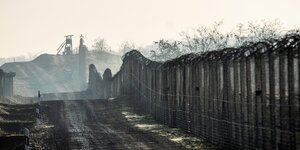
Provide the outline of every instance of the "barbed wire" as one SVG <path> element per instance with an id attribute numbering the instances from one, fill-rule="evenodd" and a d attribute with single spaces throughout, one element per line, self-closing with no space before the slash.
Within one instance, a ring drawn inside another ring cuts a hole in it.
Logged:
<path id="1" fill-rule="evenodd" d="M 242 59 L 250 57 L 257 55 L 276 53 L 281 52 L 287 50 L 295 50 L 299 49 L 300 45 L 300 31 L 295 31 L 285 35 L 282 39 L 266 39 L 262 41 L 253 43 L 247 43 L 240 47 L 236 48 L 226 48 L 218 50 L 206 51 L 208 52 L 194 53 L 186 54 L 174 59 L 163 62 L 157 62 L 149 59 L 144 56 L 137 50 L 133 50 L 123 55 L 122 60 L 125 61 L 129 59 L 133 60 L 137 60 L 138 62 L 147 66 L 151 66 L 153 68 L 169 67 L 178 65 L 182 65 L 196 63 L 200 61 L 226 61 Z"/>

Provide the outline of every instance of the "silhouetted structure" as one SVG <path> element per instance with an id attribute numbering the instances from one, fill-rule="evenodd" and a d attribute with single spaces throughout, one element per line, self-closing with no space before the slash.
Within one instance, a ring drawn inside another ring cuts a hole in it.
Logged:
<path id="1" fill-rule="evenodd" d="M 64 46 L 63 56 L 64 55 L 71 55 L 73 54 L 73 50 L 72 37 L 74 35 L 66 35 L 65 37 L 66 39 L 59 47 L 57 50 L 57 56 L 61 51 Z"/>
<path id="2" fill-rule="evenodd" d="M 1 69 L 0 70 L 0 96 L 6 97 L 11 96 L 13 96 L 13 78 L 14 78 L 16 74 L 12 72 L 7 73 L 5 72 Z"/>
<path id="3" fill-rule="evenodd" d="M 79 53 L 78 55 L 79 59 L 79 72 L 78 70 L 79 75 L 80 85 L 84 86 L 85 85 L 87 84 L 87 74 L 86 72 L 87 68 L 86 61 L 87 53 L 88 49 L 87 48 L 84 44 L 83 36 L 81 34 L 80 38 Z"/>
<path id="4" fill-rule="evenodd" d="M 99 74 L 95 66 L 93 65 L 95 64 L 90 64 L 89 67 L 89 76 L 88 87 L 87 92 L 90 98 L 92 99 L 96 98 L 97 99 L 101 98 L 102 100 L 103 96 L 103 83 L 101 75 Z"/>
<path id="5" fill-rule="evenodd" d="M 107 86 L 110 86 L 110 83 L 112 79 L 112 74 L 110 69 L 106 69 L 103 74 L 103 85 L 105 85 L 106 87 L 104 90 L 105 90 L 103 94 L 103 96 L 107 98 L 108 97 L 110 96 L 112 91 L 111 92 L 111 88 L 107 87 Z"/>

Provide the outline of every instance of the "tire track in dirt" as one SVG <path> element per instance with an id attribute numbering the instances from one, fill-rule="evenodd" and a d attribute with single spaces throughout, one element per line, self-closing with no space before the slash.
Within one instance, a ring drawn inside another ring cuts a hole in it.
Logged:
<path id="1" fill-rule="evenodd" d="M 73 149 L 77 150 L 82 149 L 84 150 L 99 149 L 164 149 L 168 150 L 179 149 L 176 144 L 163 137 L 155 135 L 152 133 L 140 130 L 130 124 L 124 117 L 121 112 L 121 105 L 116 102 L 105 100 L 72 100 L 67 101 L 54 101 L 42 102 L 46 105 L 48 105 L 47 109 L 52 110 L 59 108 L 60 109 L 55 116 L 61 119 L 55 119 L 51 113 L 52 111 L 47 111 L 52 118 L 52 123 L 54 124 L 54 128 L 58 128 L 54 134 L 54 137 L 59 137 L 55 143 L 60 143 L 56 145 L 56 149 Z M 57 103 L 54 105 L 50 103 Z"/>
<path id="2" fill-rule="evenodd" d="M 80 109 L 76 102 L 72 101 L 64 101 L 65 108 L 64 110 L 66 121 L 67 126 L 70 139 L 69 140 L 69 148 L 72 149 L 89 149 L 90 145 L 89 146 L 89 142 L 85 134 L 91 132 L 89 128 L 85 126 L 83 122 L 87 119 L 85 112 L 79 112 L 84 110 L 82 109 Z"/>

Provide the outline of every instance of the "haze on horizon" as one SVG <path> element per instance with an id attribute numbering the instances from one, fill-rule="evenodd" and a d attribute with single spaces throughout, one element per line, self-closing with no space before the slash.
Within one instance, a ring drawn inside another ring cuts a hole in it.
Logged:
<path id="1" fill-rule="evenodd" d="M 90 48 L 96 38 L 104 38 L 111 47 L 115 50 L 125 41 L 129 41 L 134 43 L 139 46 L 145 46 L 153 43 L 153 41 L 161 39 L 180 39 L 179 32 L 187 30 L 202 25 L 209 25 L 216 21 L 224 20 L 224 31 L 230 31 L 236 24 L 261 19 L 272 20 L 277 19 L 284 23 L 284 28 L 294 28 L 300 26 L 299 9 L 300 1 L 294 0 L 228 0 L 224 1 L 212 0 L 126 0 L 88 0 L 84 1 L 80 0 L 21 0 L 0 0 L 0 57 L 11 57 L 30 54 L 45 53 L 50 53 L 55 54 L 58 47 L 64 40 L 64 35 L 70 34 L 74 34 L 74 46 L 78 45 L 79 36 L 83 34 L 88 47 Z"/>

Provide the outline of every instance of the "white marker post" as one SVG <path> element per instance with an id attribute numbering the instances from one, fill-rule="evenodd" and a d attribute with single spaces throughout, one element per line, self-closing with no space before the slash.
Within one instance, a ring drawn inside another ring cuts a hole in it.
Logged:
<path id="1" fill-rule="evenodd" d="M 25 144 L 24 150 L 25 148 L 25 150 L 29 150 L 30 149 L 29 142 L 29 130 L 26 128 L 24 128 Z"/>

